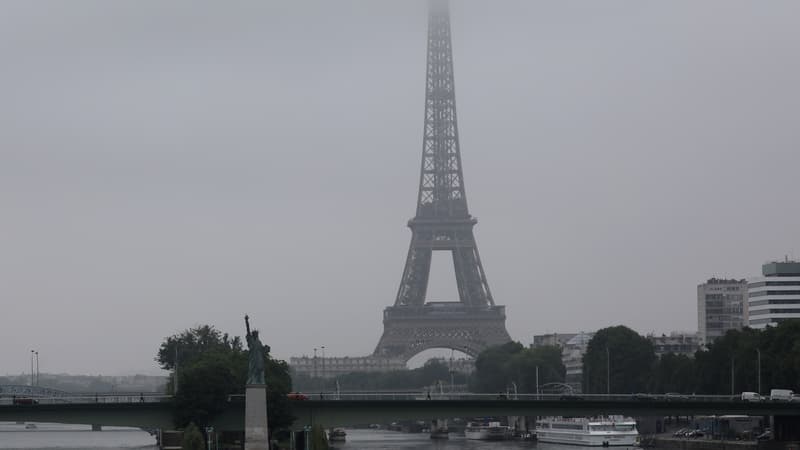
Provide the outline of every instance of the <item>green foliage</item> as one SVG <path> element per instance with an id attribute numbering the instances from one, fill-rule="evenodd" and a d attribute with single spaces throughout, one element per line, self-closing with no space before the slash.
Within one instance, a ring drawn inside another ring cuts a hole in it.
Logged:
<path id="1" fill-rule="evenodd" d="M 598 331 L 590 342 L 587 352 L 584 356 L 584 391 L 592 393 L 606 393 L 606 346 L 611 360 L 611 393 L 649 392 L 658 393 L 672 392 L 717 395 L 736 395 L 745 391 L 758 392 L 758 355 L 761 354 L 761 393 L 766 394 L 773 388 L 800 390 L 800 321 L 785 321 L 774 327 L 758 330 L 747 328 L 729 331 L 703 350 L 697 351 L 693 358 L 684 355 L 666 354 L 656 360 L 646 339 L 624 327 L 613 327 Z"/>
<path id="2" fill-rule="evenodd" d="M 662 393 L 691 393 L 696 391 L 694 380 L 694 360 L 688 356 L 669 353 L 660 357 L 655 364 L 650 386 L 647 392 Z"/>
<path id="3" fill-rule="evenodd" d="M 208 425 L 215 415 L 223 411 L 228 405 L 229 396 L 233 394 L 245 394 L 248 366 L 248 353 L 242 346 L 240 337 L 231 337 L 218 331 L 212 326 L 204 325 L 167 338 L 160 347 L 157 359 L 164 368 L 174 367 L 174 346 L 179 345 L 178 384 L 178 391 L 175 397 L 174 421 L 179 428 L 193 422 L 203 426 Z M 269 403 L 268 418 L 271 430 L 289 426 L 293 419 L 286 394 L 293 389 L 288 366 L 284 361 L 272 359 L 267 353 L 265 357 L 265 380 L 268 386 L 267 399 Z"/>
<path id="4" fill-rule="evenodd" d="M 204 325 L 189 329 L 177 334 L 166 338 L 159 349 L 155 359 L 164 370 L 174 370 L 176 359 L 176 353 L 179 367 L 188 362 L 195 360 L 201 355 L 208 352 L 218 352 L 225 353 L 233 351 L 243 351 L 242 340 L 238 336 L 231 338 L 227 333 L 223 333 L 209 325 Z"/>
<path id="5" fill-rule="evenodd" d="M 758 351 L 761 355 L 762 393 L 766 393 L 772 388 L 800 389 L 800 321 L 785 321 L 774 327 L 769 327 L 763 330 L 757 330 L 746 328 L 740 331 L 732 330 L 709 346 L 707 351 L 696 352 L 695 363 L 697 391 L 710 394 L 727 394 L 758 390 Z M 733 388 L 731 384 L 731 368 L 733 368 Z"/>
<path id="6" fill-rule="evenodd" d="M 584 393 L 606 393 L 608 380 L 610 380 L 610 393 L 624 393 L 647 392 L 650 384 L 650 380 L 656 359 L 653 345 L 649 340 L 623 325 L 598 330 L 589 342 L 583 361 Z"/>
<path id="7" fill-rule="evenodd" d="M 551 382 L 564 382 L 565 370 L 561 360 L 561 350 L 557 347 L 548 346 L 526 349 L 518 342 L 511 342 L 487 349 L 479 354 L 476 360 L 476 370 L 471 389 L 477 392 L 504 392 L 515 382 L 519 393 L 536 393 L 536 370 L 539 369 L 539 385 Z"/>
<path id="8" fill-rule="evenodd" d="M 194 423 L 189 423 L 184 430 L 182 442 L 182 450 L 204 450 L 205 447 L 203 435 Z"/>

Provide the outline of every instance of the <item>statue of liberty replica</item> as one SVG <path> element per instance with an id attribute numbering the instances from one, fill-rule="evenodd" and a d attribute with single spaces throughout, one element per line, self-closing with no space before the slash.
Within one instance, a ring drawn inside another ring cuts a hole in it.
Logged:
<path id="1" fill-rule="evenodd" d="M 265 359 L 270 347 L 266 347 L 261 343 L 257 330 L 250 331 L 249 317 L 245 314 L 246 336 L 249 351 L 248 358 L 248 371 L 245 401 L 245 450 L 269 450 L 267 414 L 266 388 L 265 379 Z"/>
<path id="2" fill-rule="evenodd" d="M 248 385 L 265 385 L 264 373 L 265 369 L 265 358 L 270 349 L 262 344 L 259 338 L 259 334 L 257 330 L 250 331 L 249 318 L 246 314 L 245 321 L 247 334 L 246 335 L 246 341 L 248 345 L 249 353 L 248 377 L 247 382 Z"/>

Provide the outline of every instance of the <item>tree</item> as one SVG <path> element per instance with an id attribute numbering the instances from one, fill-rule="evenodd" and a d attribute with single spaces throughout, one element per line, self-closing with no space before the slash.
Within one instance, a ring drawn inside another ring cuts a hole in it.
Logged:
<path id="1" fill-rule="evenodd" d="M 537 366 L 539 373 L 539 385 L 551 382 L 564 382 L 565 369 L 561 359 L 561 348 L 548 346 L 527 349 L 517 342 L 510 342 L 505 344 L 489 348 L 480 353 L 476 360 L 476 369 L 472 389 L 478 392 L 505 392 L 512 384 L 516 384 L 518 392 L 536 393 L 536 376 Z"/>
<path id="2" fill-rule="evenodd" d="M 221 332 L 210 325 L 202 325 L 182 331 L 184 332 L 165 338 L 159 349 L 155 359 L 164 370 L 174 370 L 176 361 L 176 354 L 179 367 L 188 362 L 196 359 L 201 355 L 208 352 L 234 352 L 243 350 L 242 341 L 238 336 L 232 338 L 226 333 Z"/>
<path id="3" fill-rule="evenodd" d="M 248 353 L 242 346 L 239 336 L 232 338 L 208 325 L 202 325 L 166 338 L 160 347 L 156 359 L 164 369 L 175 368 L 175 353 L 173 349 L 178 348 L 178 364 L 179 388 L 175 396 L 174 421 L 179 428 L 192 422 L 204 426 L 208 425 L 215 415 L 227 408 L 229 396 L 233 394 L 244 394 L 248 368 Z M 293 420 L 287 396 L 292 387 L 288 366 L 285 361 L 275 360 L 265 353 L 265 380 L 268 386 L 267 399 L 269 403 L 268 416 L 271 431 L 289 426 Z"/>
<path id="4" fill-rule="evenodd" d="M 204 437 L 200 431 L 194 423 L 189 423 L 184 430 L 181 448 L 185 450 L 203 450 L 205 446 L 204 443 Z"/>
<path id="5" fill-rule="evenodd" d="M 695 364 L 693 359 L 685 355 L 678 355 L 671 352 L 660 357 L 655 364 L 649 390 L 650 392 L 663 393 L 675 392 L 676 393 L 692 393 L 696 391 L 695 374 Z"/>
<path id="6" fill-rule="evenodd" d="M 588 344 L 587 350 L 583 357 L 584 393 L 606 393 L 609 387 L 611 393 L 622 393 L 643 392 L 647 390 L 656 359 L 652 343 L 647 339 L 629 328 L 622 326 L 615 326 L 598 330 Z"/>

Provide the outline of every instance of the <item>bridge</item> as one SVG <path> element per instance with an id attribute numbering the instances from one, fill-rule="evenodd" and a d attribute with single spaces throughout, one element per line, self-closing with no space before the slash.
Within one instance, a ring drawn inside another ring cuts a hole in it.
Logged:
<path id="1" fill-rule="evenodd" d="M 730 396 L 686 396 L 675 399 L 661 396 L 609 395 L 594 395 L 578 397 L 530 394 L 501 398 L 494 394 L 453 394 L 435 395 L 429 400 L 424 396 L 409 393 L 347 394 L 326 393 L 323 399 L 291 400 L 292 410 L 297 419 L 292 427 L 299 429 L 306 425 L 321 424 L 327 427 L 374 423 L 385 423 L 407 419 L 433 419 L 447 417 L 566 415 L 581 416 L 616 414 L 631 416 L 722 415 L 734 414 L 764 416 L 776 416 L 776 426 L 785 426 L 789 429 L 800 429 L 800 404 L 789 402 L 744 402 Z M 138 397 L 131 395 L 115 402 L 102 402 L 92 397 L 71 397 L 41 398 L 36 404 L 0 404 L 0 421 L 25 421 L 90 424 L 95 425 L 171 429 L 173 404 L 169 396 Z M 243 397 L 231 395 L 225 410 L 213 419 L 211 425 L 222 430 L 243 430 L 245 403 Z"/>

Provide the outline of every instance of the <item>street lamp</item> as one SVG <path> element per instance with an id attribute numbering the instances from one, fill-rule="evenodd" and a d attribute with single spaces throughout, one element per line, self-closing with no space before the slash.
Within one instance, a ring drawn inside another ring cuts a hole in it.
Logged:
<path id="1" fill-rule="evenodd" d="M 323 386 L 324 388 L 324 380 L 326 375 L 325 364 L 325 345 L 321 346 L 322 354 L 322 370 Z"/>
<path id="2" fill-rule="evenodd" d="M 761 395 L 761 356 L 760 349 L 758 348 L 756 349 L 757 355 L 757 372 L 758 394 Z"/>
<path id="3" fill-rule="evenodd" d="M 313 364 L 313 377 L 316 378 L 317 378 L 317 349 L 316 347 L 312 350 L 314 351 Z"/>
<path id="4" fill-rule="evenodd" d="M 607 395 L 610 395 L 610 353 L 608 345 L 606 348 L 607 362 Z"/>
<path id="5" fill-rule="evenodd" d="M 35 351 L 35 363 L 36 368 L 35 385 L 38 386 L 39 384 L 39 352 Z"/>
<path id="6" fill-rule="evenodd" d="M 30 386 L 34 386 L 34 356 L 35 350 L 30 350 L 31 362 L 30 382 Z"/>

